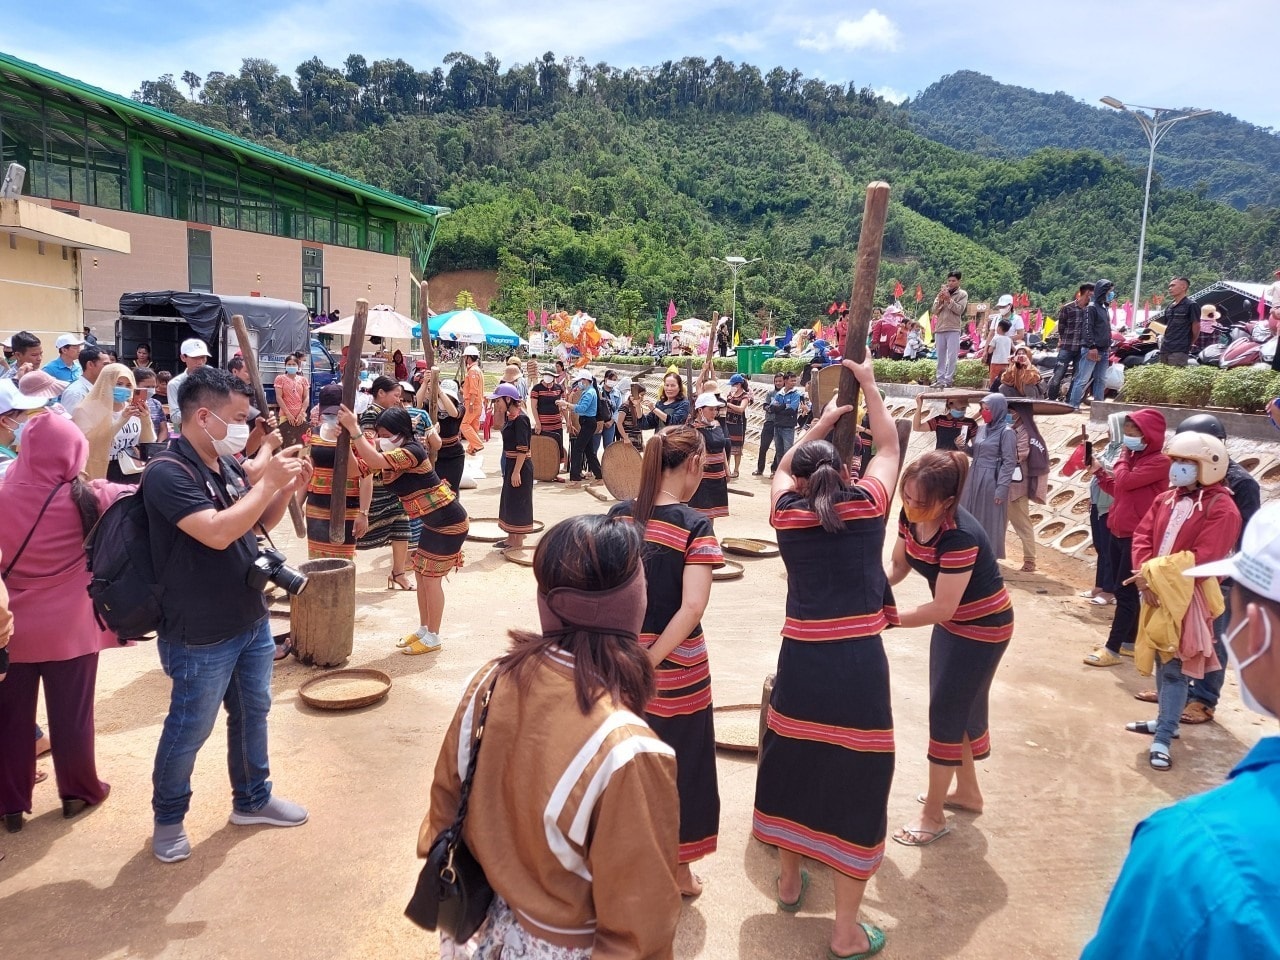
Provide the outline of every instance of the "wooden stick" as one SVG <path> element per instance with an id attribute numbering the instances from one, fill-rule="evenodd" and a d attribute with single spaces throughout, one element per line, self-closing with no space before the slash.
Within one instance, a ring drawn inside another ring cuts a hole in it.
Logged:
<path id="1" fill-rule="evenodd" d="M 257 362 L 257 357 L 252 345 L 243 315 L 233 315 L 230 321 L 236 335 L 242 357 L 256 396 L 256 400 L 262 417 L 270 417 L 270 411 Z M 296 535 L 306 538 L 306 526 L 302 510 L 295 497 L 290 496 L 288 504 L 288 510 Z"/>
<path id="2" fill-rule="evenodd" d="M 729 493 L 753 498 L 755 494 L 751 491 L 730 486 L 727 488 Z"/>
<path id="3" fill-rule="evenodd" d="M 856 264 L 849 306 L 849 323 L 846 341 L 849 356 L 860 363 L 865 357 L 867 336 L 874 301 L 891 185 L 877 180 L 867 185 Z M 842 459 L 847 463 L 853 458 L 857 425 L 858 382 L 852 372 L 846 368 L 841 370 L 840 386 L 837 395 L 838 405 L 852 405 L 853 411 L 838 420 L 831 439 Z"/>
<path id="4" fill-rule="evenodd" d="M 428 282 L 424 279 L 420 285 L 420 326 L 423 334 L 422 339 L 424 354 L 424 361 L 427 365 L 427 372 L 423 379 L 423 384 L 420 389 L 417 401 L 420 405 L 423 401 L 423 390 L 425 390 L 426 409 L 434 425 L 437 421 L 438 413 L 438 400 L 436 379 L 434 371 L 435 363 L 434 348 L 429 329 L 429 293 Z"/>
<path id="5" fill-rule="evenodd" d="M 345 541 L 346 485 L 349 469 L 350 436 L 344 428 L 340 428 L 334 459 L 329 530 L 329 539 L 331 544 L 340 544 Z M 369 305 L 367 299 L 361 298 L 356 301 L 347 360 L 342 379 L 342 404 L 354 412 Z"/>

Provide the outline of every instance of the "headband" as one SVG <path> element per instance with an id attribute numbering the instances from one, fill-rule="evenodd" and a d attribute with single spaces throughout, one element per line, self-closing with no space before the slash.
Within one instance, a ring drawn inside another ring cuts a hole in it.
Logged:
<path id="1" fill-rule="evenodd" d="M 567 635 L 579 631 L 620 635 L 636 640 L 642 627 L 647 605 L 647 586 L 642 564 L 636 574 L 619 586 L 606 590 L 583 590 L 565 587 L 556 588 L 545 594 L 539 593 L 537 597 L 539 615 L 544 636 Z"/>

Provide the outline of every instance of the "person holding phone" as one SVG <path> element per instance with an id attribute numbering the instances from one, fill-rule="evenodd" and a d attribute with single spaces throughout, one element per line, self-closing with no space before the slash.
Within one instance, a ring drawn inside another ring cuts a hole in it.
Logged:
<path id="1" fill-rule="evenodd" d="M 89 440 L 89 452 L 84 470 L 90 479 L 108 479 L 120 483 L 136 483 L 140 477 L 141 465 L 134 456 L 138 442 L 155 442 L 155 433 L 146 403 L 145 390 L 140 394 L 132 371 L 122 364 L 112 363 L 104 368 L 87 397 L 75 409 L 72 418 Z"/>

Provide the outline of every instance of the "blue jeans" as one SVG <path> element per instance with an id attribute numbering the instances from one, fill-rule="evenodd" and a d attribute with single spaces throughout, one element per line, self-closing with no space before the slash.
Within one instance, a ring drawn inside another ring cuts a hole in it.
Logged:
<path id="1" fill-rule="evenodd" d="M 172 679 L 171 701 L 157 750 L 153 776 L 153 808 L 156 824 L 181 824 L 191 802 L 191 776 L 198 752 L 210 735 L 222 705 L 227 710 L 228 764 L 235 811 L 246 813 L 257 811 L 270 800 L 267 718 L 271 702 L 271 682 L 275 647 L 267 617 L 243 633 L 212 644 L 190 645 L 158 640 L 157 647 L 165 674 Z"/>
<path id="2" fill-rule="evenodd" d="M 1228 660 L 1224 640 L 1231 616 L 1231 592 L 1233 583 L 1230 579 L 1223 581 L 1221 586 L 1226 608 L 1221 616 L 1217 618 L 1214 624 L 1214 646 L 1215 652 L 1222 667 L 1215 671 L 1207 672 L 1202 680 L 1194 679 L 1190 681 L 1189 699 L 1201 702 L 1211 708 L 1216 708 L 1220 697 L 1225 675 L 1225 670 Z"/>
<path id="3" fill-rule="evenodd" d="M 611 421 L 605 427 L 602 435 L 603 439 L 603 446 L 606 448 L 617 441 L 617 427 L 615 421 Z"/>
<path id="4" fill-rule="evenodd" d="M 777 471 L 780 462 L 790 448 L 794 445 L 796 428 L 779 426 L 775 424 L 774 433 L 775 454 L 772 462 L 771 471 Z"/>
<path id="5" fill-rule="evenodd" d="M 1105 375 L 1108 363 L 1106 351 L 1098 351 L 1100 360 L 1092 360 L 1088 359 L 1089 348 L 1082 348 L 1077 359 L 1077 373 L 1072 386 L 1068 402 L 1074 407 L 1079 406 L 1091 377 L 1093 381 L 1092 396 L 1095 401 L 1100 401 L 1104 398 L 1105 388 Z"/>
<path id="6" fill-rule="evenodd" d="M 1054 369 L 1047 391 L 1047 400 L 1058 400 L 1061 394 L 1062 385 L 1064 381 L 1068 384 L 1068 392 L 1073 381 L 1078 357 L 1078 350 L 1069 348 L 1059 348 Z M 1068 378 L 1068 372 L 1072 373 L 1072 377 Z"/>
<path id="7" fill-rule="evenodd" d="M 1155 674 L 1158 702 L 1158 714 L 1154 740 L 1167 746 L 1171 744 L 1179 726 L 1181 715 L 1186 706 L 1188 695 L 1188 678 L 1182 673 L 1182 661 L 1176 657 L 1161 665 L 1157 660 Z"/>

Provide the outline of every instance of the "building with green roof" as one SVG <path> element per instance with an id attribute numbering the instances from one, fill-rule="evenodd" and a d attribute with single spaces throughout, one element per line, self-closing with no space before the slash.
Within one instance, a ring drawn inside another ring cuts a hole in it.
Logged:
<path id="1" fill-rule="evenodd" d="M 109 329 L 120 293 L 145 289 L 185 289 L 226 294 L 257 294 L 302 302 L 318 312 L 351 312 L 357 297 L 412 310 L 440 218 L 450 210 L 402 197 L 231 135 L 0 53 L 0 170 L 15 160 L 27 169 L 25 193 L 62 211 L 127 231 L 132 236 L 132 255 L 105 253 L 84 266 L 85 321 L 95 328 Z M 3 317 L 3 326 L 21 326 Z"/>

